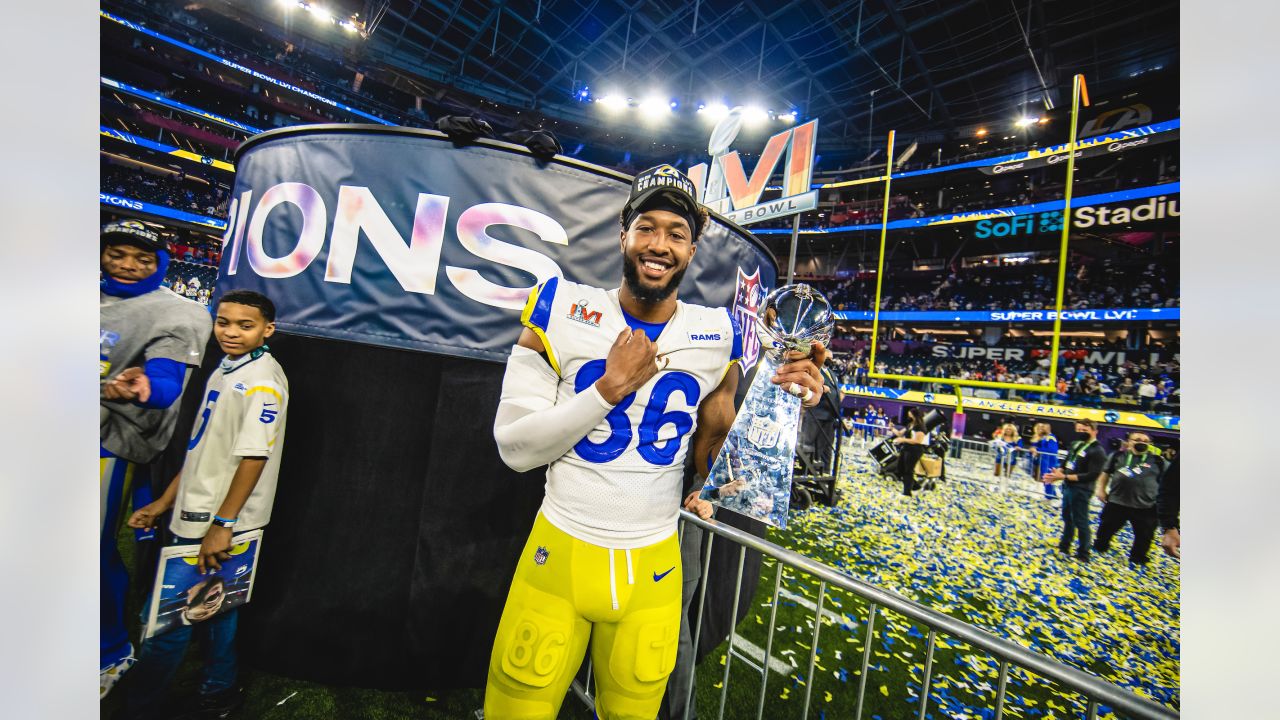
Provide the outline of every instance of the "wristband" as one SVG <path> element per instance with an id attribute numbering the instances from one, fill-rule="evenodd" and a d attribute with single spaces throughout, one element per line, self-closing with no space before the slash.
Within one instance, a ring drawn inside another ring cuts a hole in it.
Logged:
<path id="1" fill-rule="evenodd" d="M 233 528 L 239 518 L 228 519 L 216 515 L 213 517 L 212 524 L 229 529 Z"/>

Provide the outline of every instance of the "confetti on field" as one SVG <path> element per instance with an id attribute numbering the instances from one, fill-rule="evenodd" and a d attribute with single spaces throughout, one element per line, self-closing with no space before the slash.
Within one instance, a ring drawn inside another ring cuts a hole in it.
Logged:
<path id="1" fill-rule="evenodd" d="M 860 580 L 891 591 L 1175 709 L 1180 704 L 1180 567 L 1154 544 L 1149 565 L 1134 568 L 1126 560 L 1132 534 L 1128 527 L 1114 538 L 1111 551 L 1084 565 L 1055 551 L 1061 528 L 1061 511 L 1041 495 L 989 489 L 990 466 L 947 459 L 948 480 L 933 491 L 902 497 L 901 486 L 882 478 L 863 450 L 847 449 L 842 460 L 841 501 L 832 509 L 816 503 L 809 511 L 791 513 L 786 531 L 771 530 L 767 538 Z M 818 659 L 843 668 L 815 673 L 814 684 L 838 718 L 855 701 L 868 642 L 867 716 L 897 717 L 920 712 L 928 629 L 881 607 L 872 637 L 866 638 L 867 604 L 856 596 L 828 584 L 826 608 L 837 608 L 821 624 Z M 930 715 L 949 718 L 993 716 L 1000 662 L 979 649 L 939 631 L 927 701 Z M 790 599 L 779 598 L 772 654 L 795 667 L 807 667 L 814 633 L 813 606 L 790 601 L 817 596 L 817 579 L 788 568 L 782 584 Z M 1011 665 L 1007 680 L 1006 718 L 1072 717 L 1083 710 L 1086 698 L 1035 674 Z M 756 598 L 769 609 L 776 564 L 766 559 Z M 740 625 L 739 632 L 763 646 L 770 627 L 758 617 Z M 1024 472 L 1014 481 L 1038 489 Z M 1118 717 L 1103 704 L 1099 718 Z M 1096 532 L 1097 510 L 1091 513 Z"/>

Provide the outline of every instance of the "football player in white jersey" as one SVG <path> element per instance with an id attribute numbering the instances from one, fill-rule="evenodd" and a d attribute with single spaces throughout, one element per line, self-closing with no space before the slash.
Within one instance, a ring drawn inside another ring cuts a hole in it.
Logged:
<path id="1" fill-rule="evenodd" d="M 682 588 L 677 522 L 686 454 L 692 449 L 697 472 L 705 477 L 734 419 L 738 374 L 732 366 L 742 355 L 741 331 L 727 310 L 680 303 L 675 293 L 708 219 L 688 178 L 667 164 L 639 173 L 620 216 L 623 283 L 609 291 L 554 278 L 534 289 L 520 318 L 525 327 L 509 358 L 495 422 L 495 436 L 503 461 L 520 472 L 548 464 L 545 497 L 515 573 L 493 646 L 485 695 L 485 718 L 554 719 L 590 640 L 597 684 L 596 713 L 601 720 L 654 719 L 676 659 Z M 827 352 L 818 344 L 810 357 L 795 355 L 772 378 L 813 406 L 824 393 L 819 368 Z M 693 493 L 684 500 L 687 508 L 709 518 L 712 508 Z"/>

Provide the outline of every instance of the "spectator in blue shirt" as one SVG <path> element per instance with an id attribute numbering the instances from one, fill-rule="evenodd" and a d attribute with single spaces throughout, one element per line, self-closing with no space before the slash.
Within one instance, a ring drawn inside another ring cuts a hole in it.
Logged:
<path id="1" fill-rule="evenodd" d="M 1057 439 L 1052 433 L 1051 427 L 1048 423 L 1043 422 L 1034 424 L 1033 432 L 1031 456 L 1034 469 L 1033 477 L 1040 478 L 1058 466 L 1059 462 L 1058 456 L 1059 444 Z M 1045 484 L 1044 489 L 1046 498 L 1057 498 L 1056 488 L 1054 484 Z"/>

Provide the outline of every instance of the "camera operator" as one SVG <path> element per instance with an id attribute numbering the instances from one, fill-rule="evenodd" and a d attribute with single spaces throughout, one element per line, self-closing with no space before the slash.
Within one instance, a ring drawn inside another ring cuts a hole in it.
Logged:
<path id="1" fill-rule="evenodd" d="M 898 469 L 899 478 L 903 483 L 903 495 L 911 496 L 914 485 L 914 474 L 915 468 L 929 443 L 926 425 L 923 420 L 922 411 L 914 407 L 907 407 L 907 426 L 901 430 L 894 430 L 895 436 L 893 443 L 899 446 Z"/>

